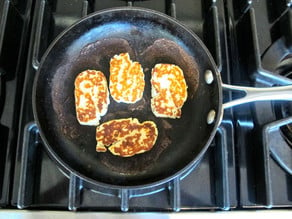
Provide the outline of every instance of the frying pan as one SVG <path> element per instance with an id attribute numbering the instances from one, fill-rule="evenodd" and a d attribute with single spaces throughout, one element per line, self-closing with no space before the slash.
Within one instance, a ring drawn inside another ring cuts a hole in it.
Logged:
<path id="1" fill-rule="evenodd" d="M 292 86 L 262 89 L 241 87 L 222 84 L 219 72 L 209 52 L 200 39 L 192 32 L 175 20 L 165 15 L 152 10 L 126 7 L 101 11 L 90 15 L 76 23 L 58 36 L 43 56 L 35 78 L 33 92 L 33 109 L 35 120 L 46 148 L 53 159 L 64 168 L 92 183 L 113 188 L 137 188 L 157 185 L 168 181 L 191 168 L 198 163 L 206 151 L 215 134 L 223 115 L 224 108 L 251 101 L 273 99 L 292 99 Z M 135 117 L 142 121 L 150 120 L 156 122 L 159 132 L 157 142 L 151 150 L 145 153 L 126 158 L 115 156 L 108 152 L 104 153 L 95 153 L 95 131 L 96 127 L 80 125 L 77 121 L 75 112 L 74 91 L 74 81 L 77 74 L 86 69 L 94 69 L 102 71 L 109 79 L 109 61 L 111 57 L 122 52 L 128 52 L 132 60 L 140 62 L 144 69 L 146 86 L 142 100 L 134 104 L 117 103 L 111 98 L 107 114 L 101 118 L 101 123 L 113 119 Z M 156 63 L 169 63 L 178 65 L 182 68 L 188 87 L 188 97 L 182 109 L 182 116 L 178 119 L 156 118 L 150 108 L 151 90 L 150 82 L 151 70 Z M 222 88 L 243 91 L 247 94 L 244 98 L 223 104 L 222 99 Z"/>

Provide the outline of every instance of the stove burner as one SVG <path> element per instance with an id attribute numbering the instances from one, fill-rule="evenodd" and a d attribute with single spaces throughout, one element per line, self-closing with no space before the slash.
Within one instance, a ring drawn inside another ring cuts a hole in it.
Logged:
<path id="1" fill-rule="evenodd" d="M 263 130 L 263 140 L 264 144 L 268 147 L 271 153 L 271 155 L 278 163 L 288 174 L 292 175 L 292 154 L 291 143 L 290 146 L 286 143 L 286 139 L 281 136 L 281 132 L 279 130 L 283 127 L 287 126 L 287 125 L 292 123 L 292 117 L 289 117 L 284 119 L 278 120 L 276 121 L 266 125 Z"/>
<path id="2" fill-rule="evenodd" d="M 288 54 L 279 64 L 276 70 L 279 74 L 280 75 L 290 79 L 292 79 L 292 54 Z M 286 118 L 292 115 L 292 103 L 290 102 L 282 102 L 284 103 L 278 104 L 279 105 L 274 104 L 275 108 L 276 117 L 279 119 Z M 280 128 L 281 131 L 285 139 L 292 149 L 292 123 L 290 123 Z"/>
<path id="3" fill-rule="evenodd" d="M 291 120 L 292 112 L 292 102 L 283 102 L 279 104 L 274 104 L 275 114 L 278 121 L 270 124 L 266 126 L 265 130 L 269 135 L 271 139 L 271 135 L 275 139 L 277 139 L 277 143 L 275 142 L 269 145 L 270 150 L 273 157 L 285 171 L 292 175 L 292 162 L 291 158 L 292 154 L 292 124 Z M 276 70 L 278 74 L 287 78 L 292 79 L 292 54 L 288 54 L 281 60 Z M 277 129 L 279 133 L 277 135 Z M 280 142 L 284 140 L 286 142 Z M 267 139 L 267 134 L 265 134 Z"/>
<path id="4" fill-rule="evenodd" d="M 288 173 L 292 175 L 292 159 L 291 161 L 292 153 L 292 102 L 285 101 L 281 102 L 272 102 L 271 106 L 272 106 L 271 110 L 265 110 L 266 117 L 273 118 L 278 121 L 269 123 L 268 121 L 263 121 L 265 122 L 260 124 L 266 124 L 263 130 L 263 142 L 270 152 L 274 160 Z M 271 85 L 277 85 L 282 82 L 289 84 L 292 78 L 292 53 L 290 48 L 287 48 L 286 42 L 284 37 L 281 37 L 273 43 L 265 53 L 262 58 L 262 62 L 263 68 L 274 73 L 271 73 L 270 81 L 266 81 Z M 263 112 L 264 108 L 259 108 L 262 106 L 258 106 L 258 112 Z M 258 118 L 262 117 L 258 113 Z"/>
<path id="5" fill-rule="evenodd" d="M 276 114 L 280 114 L 279 118 L 280 117 L 283 118 L 287 118 L 287 117 L 292 115 L 292 103 L 282 103 L 279 108 L 281 109 L 279 110 L 276 109 Z M 290 123 L 280 128 L 281 132 L 282 132 L 283 136 L 287 142 L 290 146 L 292 149 L 292 123 Z"/>

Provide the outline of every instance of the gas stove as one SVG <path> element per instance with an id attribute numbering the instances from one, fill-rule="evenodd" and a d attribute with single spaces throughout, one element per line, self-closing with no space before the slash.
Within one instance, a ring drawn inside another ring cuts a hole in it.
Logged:
<path id="1" fill-rule="evenodd" d="M 23 1 L 1 0 L 0 5 L 1 14 L 0 21 L 0 65 L 1 87 L 0 98 L 1 133 L 0 140 L 1 149 L 0 205 L 4 209 L 75 211 L 80 212 L 154 212 L 233 211 L 257 209 L 284 209 L 289 211 L 292 207 L 292 102 L 267 101 L 258 103 L 251 103 L 225 110 L 223 120 L 209 149 L 198 165 L 169 182 L 148 188 L 130 189 L 115 189 L 101 187 L 60 168 L 49 156 L 40 137 L 32 112 L 32 89 L 34 77 L 43 54 L 53 40 L 66 28 L 88 14 L 104 9 L 121 6 L 149 8 L 166 14 L 175 18 L 199 36 L 211 53 L 221 74 L 223 83 L 257 87 L 262 87 L 292 84 L 292 3 L 286 0 L 276 1 L 236 1 L 164 0 L 130 1 L 110 0 L 106 1 L 74 0 L 31 0 Z M 238 97 L 237 93 L 224 92 L 224 102 Z"/>

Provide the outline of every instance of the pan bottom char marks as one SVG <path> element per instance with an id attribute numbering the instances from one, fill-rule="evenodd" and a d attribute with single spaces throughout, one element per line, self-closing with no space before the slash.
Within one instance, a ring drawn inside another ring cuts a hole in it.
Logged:
<path id="1" fill-rule="evenodd" d="M 145 77 L 145 89 L 142 99 L 133 104 L 118 103 L 112 100 L 108 108 L 108 112 L 104 116 L 101 122 L 105 122 L 118 119 L 118 118 L 136 117 L 140 120 L 145 121 L 156 120 L 152 124 L 162 123 L 172 124 L 161 118 L 154 118 L 151 106 L 151 69 L 159 62 L 175 64 L 182 68 L 185 79 L 188 89 L 188 99 L 192 99 L 194 96 L 198 85 L 199 75 L 196 62 L 183 48 L 173 41 L 165 39 L 160 39 L 156 40 L 149 46 L 145 48 L 141 54 L 137 54 L 133 48 L 133 44 L 124 39 L 112 38 L 114 39 L 106 39 L 97 41 L 86 46 L 82 49 L 78 58 L 77 59 L 80 66 L 73 65 L 72 69 L 89 68 L 101 69 L 104 73 L 109 82 L 110 75 L 109 68 L 110 59 L 116 55 L 125 52 L 129 53 L 135 60 L 139 60 L 144 69 Z M 172 138 L 168 131 L 173 129 L 171 124 L 166 127 L 162 126 L 162 130 L 159 129 L 161 139 L 154 142 L 156 150 L 155 155 L 152 152 L 145 160 L 144 165 L 147 166 L 146 163 L 151 167 L 151 161 L 155 160 L 168 146 L 172 144 Z M 112 169 L 122 172 L 121 170 L 126 169 L 134 164 L 136 159 L 131 158 L 132 161 L 125 162 L 125 165 L 115 164 L 116 162 L 109 157 L 111 154 L 118 155 L 113 157 L 119 157 L 134 156 L 125 154 L 121 156 L 121 152 L 115 152 L 118 147 L 98 147 L 97 150 L 104 151 L 107 149 L 112 153 L 102 153 L 106 156 L 98 156 L 104 164 Z M 139 171 L 139 167 L 133 169 L 133 171 Z M 147 151 L 143 149 L 141 153 Z M 118 115 L 123 113 L 122 117 Z"/>
<path id="2" fill-rule="evenodd" d="M 207 126 L 204 119 L 203 123 L 200 115 L 205 113 L 204 107 L 197 107 L 203 105 L 205 99 L 212 109 L 217 109 L 217 102 L 213 104 L 213 98 L 203 98 L 206 96 L 217 97 L 216 90 L 218 84 L 214 83 L 207 91 L 201 89 L 206 87 L 203 82 L 196 93 L 199 82 L 199 70 L 203 72 L 206 66 L 213 70 L 213 62 L 200 46 L 201 42 L 182 26 L 166 17 L 146 10 L 128 8 L 126 9 L 116 9 L 91 15 L 72 26 L 69 30 L 64 32 L 58 40 L 54 41 L 40 65 L 35 82 L 34 91 L 34 115 L 39 126 L 41 135 L 52 158 L 65 168 L 93 182 L 121 186 L 131 186 L 150 185 L 158 181 L 167 180 L 196 160 L 196 156 L 204 149 L 211 130 L 214 126 Z M 118 155 L 113 155 L 106 145 L 107 153 L 96 153 L 96 126 L 87 126 L 81 125 L 76 118 L 74 95 L 74 80 L 79 73 L 88 69 L 93 69 L 103 72 L 108 83 L 110 76 L 110 59 L 120 53 L 128 53 L 131 59 L 140 63 L 144 71 L 145 86 L 142 98 L 133 104 L 118 103 L 109 95 L 110 103 L 106 114 L 100 118 L 100 124 L 113 120 L 128 118 L 137 118 L 139 122 L 150 121 L 155 123 L 159 132 L 154 146 L 149 151 L 125 158 Z M 179 119 L 158 118 L 153 113 L 151 107 L 151 71 L 157 63 L 173 64 L 178 66 L 182 69 L 187 86 L 187 98 L 182 108 L 182 113 Z M 194 60 L 200 60 L 198 66 Z"/>
<path id="3" fill-rule="evenodd" d="M 120 38 L 109 38 L 95 41 L 84 46 L 75 58 L 68 57 L 62 61 L 57 68 L 52 80 L 52 90 L 51 88 L 52 106 L 58 123 L 56 124 L 58 129 L 62 136 L 72 142 L 76 141 L 80 144 L 86 144 L 88 141 L 89 133 L 92 133 L 91 127 L 81 126 L 76 118 L 77 117 L 75 107 L 76 105 L 74 95 L 74 81 L 79 73 L 89 69 L 95 69 L 103 72 L 107 82 L 109 79 L 109 60 L 115 55 L 126 51 L 132 57 L 136 57 L 132 49 L 127 40 Z M 101 123 L 106 120 L 108 113 L 113 111 L 112 107 L 116 108 L 116 105 L 111 103 L 108 106 L 107 112 L 100 121 Z"/>

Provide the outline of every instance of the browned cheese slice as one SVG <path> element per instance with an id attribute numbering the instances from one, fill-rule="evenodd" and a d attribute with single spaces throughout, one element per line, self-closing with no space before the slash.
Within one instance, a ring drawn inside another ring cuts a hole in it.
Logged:
<path id="1" fill-rule="evenodd" d="M 158 131 L 155 123 L 151 121 L 146 121 L 141 123 L 135 118 L 128 118 L 122 119 L 112 120 L 102 124 L 96 128 L 96 138 L 97 142 L 96 151 L 99 152 L 103 152 L 107 151 L 107 147 L 110 152 L 114 155 L 125 157 L 130 157 L 150 150 L 154 145 L 156 141 L 158 135 Z"/>
<path id="2" fill-rule="evenodd" d="M 75 102 L 76 114 L 78 122 L 82 125 L 98 125 L 101 116 L 105 115 L 107 111 L 109 103 L 109 93 L 107 85 L 107 81 L 103 73 L 99 71 L 91 70 L 87 70 L 82 72 L 76 77 L 75 82 L 75 89 L 74 93 L 75 97 Z"/>
<path id="3" fill-rule="evenodd" d="M 142 98 L 144 90 L 145 85 L 144 76 L 143 70 L 141 66 L 138 62 L 133 62 L 130 58 L 128 53 L 123 53 L 114 56 L 110 61 L 110 77 L 109 86 L 110 92 L 114 100 L 118 102 L 130 103 L 134 103 L 138 101 Z"/>
<path id="4" fill-rule="evenodd" d="M 152 97 L 151 100 L 151 108 L 155 116 L 159 117 L 172 118 L 181 118 L 181 109 L 183 105 L 187 98 L 187 85 L 184 76 L 183 72 L 180 67 L 173 64 L 156 64 L 152 70 L 151 85 L 152 85 L 151 92 Z"/>

